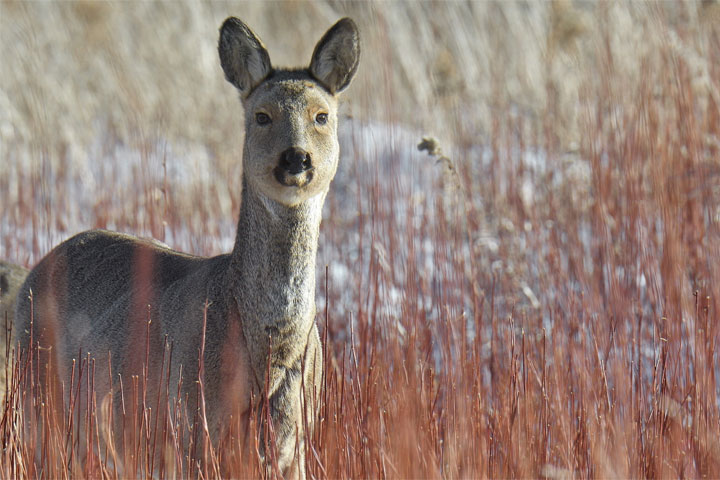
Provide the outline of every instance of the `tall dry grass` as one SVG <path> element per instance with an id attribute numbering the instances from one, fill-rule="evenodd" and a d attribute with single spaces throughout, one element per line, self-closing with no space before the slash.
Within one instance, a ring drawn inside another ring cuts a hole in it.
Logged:
<path id="1" fill-rule="evenodd" d="M 272 56 L 287 64 L 308 56 L 318 32 L 343 13 L 359 20 L 365 44 L 361 76 L 347 94 L 340 169 L 327 203 L 321 233 L 318 308 L 327 368 L 315 430 L 308 444 L 309 477 L 715 477 L 720 470 L 720 325 L 718 321 L 720 269 L 720 9 L 714 2 L 666 4 L 556 2 L 551 4 L 328 3 L 271 4 L 91 4 L 51 5 L 43 16 L 35 4 L 2 3 L 2 55 L 14 74 L 1 76 L 3 149 L 0 155 L 0 256 L 31 265 L 60 240 L 81 229 L 98 225 L 153 236 L 184 250 L 210 255 L 230 248 L 239 198 L 240 111 L 234 92 L 223 84 L 214 53 L 217 24 L 230 13 L 242 16 L 267 42 Z M 93 360 L 81 358 L 68 391 L 70 403 L 54 411 L 36 395 L 37 375 L 21 357 L 10 374 L 12 388 L 0 422 L 3 477 L 148 476 L 273 476 L 272 464 L 263 471 L 254 440 L 263 420 L 212 445 L 194 412 L 184 412 L 168 385 L 164 398 L 144 399 L 142 379 L 124 379 L 126 411 L 119 428 L 92 392 Z M 118 427 L 123 433 L 115 454 L 102 437 Z M 21 391 L 37 402 L 21 416 L 16 403 Z M 417 150 L 422 135 L 429 132 L 441 139 Z"/>

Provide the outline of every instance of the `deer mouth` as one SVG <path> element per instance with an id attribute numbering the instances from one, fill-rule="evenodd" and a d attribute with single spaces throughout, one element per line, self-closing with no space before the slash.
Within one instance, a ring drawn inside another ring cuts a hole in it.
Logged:
<path id="1" fill-rule="evenodd" d="M 284 186 L 301 188 L 307 186 L 312 181 L 314 173 L 314 168 L 310 168 L 298 173 L 292 173 L 283 168 L 275 167 L 273 170 L 274 177 L 280 184 Z"/>

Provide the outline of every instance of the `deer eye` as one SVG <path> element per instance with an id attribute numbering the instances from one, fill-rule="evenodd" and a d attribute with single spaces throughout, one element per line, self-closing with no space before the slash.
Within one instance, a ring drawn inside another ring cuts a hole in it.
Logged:
<path id="1" fill-rule="evenodd" d="M 271 123 L 271 118 L 266 114 L 262 112 L 258 112 L 255 116 L 256 123 L 259 125 L 267 125 Z"/>
<path id="2" fill-rule="evenodd" d="M 324 125 L 327 123 L 328 119 L 328 114 L 326 113 L 320 113 L 316 115 L 315 120 L 319 125 Z"/>

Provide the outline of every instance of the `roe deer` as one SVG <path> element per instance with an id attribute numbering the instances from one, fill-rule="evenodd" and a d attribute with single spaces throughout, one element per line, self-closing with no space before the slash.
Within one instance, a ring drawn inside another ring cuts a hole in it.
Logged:
<path id="1" fill-rule="evenodd" d="M 360 52 L 359 33 L 353 20 L 344 17 L 328 30 L 315 47 L 309 67 L 301 69 L 274 69 L 262 41 L 240 20 L 230 16 L 220 28 L 218 52 L 226 79 L 239 90 L 245 114 L 242 196 L 235 244 L 232 253 L 206 259 L 174 251 L 157 243 L 127 235 L 98 230 L 81 233 L 58 245 L 31 271 L 18 296 L 16 318 L 20 346 L 28 348 L 31 334 L 42 355 L 50 349 L 58 379 L 66 378 L 77 352 L 90 352 L 96 359 L 95 388 L 99 395 L 110 390 L 106 363 L 110 351 L 113 371 L 125 377 L 141 374 L 147 341 L 150 345 L 149 386 L 159 378 L 165 335 L 173 344 L 171 385 L 177 382 L 180 363 L 183 369 L 183 392 L 194 409 L 198 360 L 205 308 L 204 385 L 207 418 L 212 439 L 217 439 L 229 414 L 249 415 L 252 400 L 267 390 L 280 470 L 285 477 L 305 478 L 303 404 L 313 413 L 322 374 L 321 348 L 315 317 L 315 266 L 322 207 L 339 162 L 337 95 L 348 86 L 357 69 Z"/>
<path id="2" fill-rule="evenodd" d="M 20 287 L 27 276 L 28 270 L 22 267 L 2 261 L 0 261 L 0 371 L 0 407 L 5 394 L 7 378 L 7 371 L 12 365 L 12 360 L 10 356 L 12 348 L 14 336 L 10 336 L 13 321 L 15 306 L 15 298 Z"/>

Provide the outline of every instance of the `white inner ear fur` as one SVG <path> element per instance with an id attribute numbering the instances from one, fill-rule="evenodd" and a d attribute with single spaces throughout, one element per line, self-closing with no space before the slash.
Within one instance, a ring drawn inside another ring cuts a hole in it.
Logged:
<path id="1" fill-rule="evenodd" d="M 360 48 L 358 34 L 353 22 L 347 23 L 347 19 L 343 19 L 330 29 L 320 41 L 313 55 L 310 67 L 311 73 L 334 93 L 338 93 L 346 88 L 350 82 L 359 61 Z"/>
<path id="2" fill-rule="evenodd" d="M 312 65 L 313 74 L 320 80 L 324 82 L 330 83 L 331 77 L 336 66 L 334 62 L 335 52 L 330 50 L 330 48 L 325 48 L 321 53 L 317 62 Z"/>
<path id="3" fill-rule="evenodd" d="M 248 75 L 250 78 L 250 85 L 246 85 L 246 88 L 251 88 L 262 80 L 268 73 L 271 67 L 263 61 L 262 57 L 258 51 L 250 46 L 250 50 L 245 58 L 246 68 Z"/>
<path id="4" fill-rule="evenodd" d="M 223 24 L 219 49 L 222 66 L 226 74 L 226 78 L 245 94 L 265 78 L 272 68 L 267 51 L 255 34 L 243 23 L 239 19 L 231 18 Z"/>

